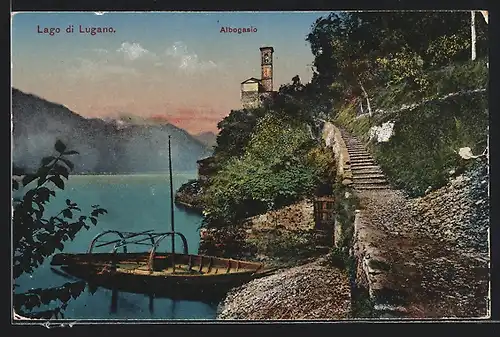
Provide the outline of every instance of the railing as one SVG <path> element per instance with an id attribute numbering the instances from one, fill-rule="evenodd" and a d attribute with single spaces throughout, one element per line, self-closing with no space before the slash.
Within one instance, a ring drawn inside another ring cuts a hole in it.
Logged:
<path id="1" fill-rule="evenodd" d="M 171 236 L 174 241 L 176 235 L 180 237 L 183 243 L 183 254 L 188 254 L 188 245 L 187 240 L 183 234 L 179 232 L 164 232 L 156 233 L 151 230 L 140 232 L 126 232 L 114 230 L 107 230 L 96 235 L 91 242 L 87 251 L 88 254 L 91 254 L 95 248 L 113 245 L 111 252 L 116 253 L 119 248 L 122 248 L 124 253 L 127 253 L 127 245 L 145 245 L 151 247 L 150 254 L 150 259 L 153 257 L 160 243 L 167 237 Z M 115 234 L 119 236 L 119 239 L 104 241 L 99 241 L 99 239 L 108 234 Z"/>

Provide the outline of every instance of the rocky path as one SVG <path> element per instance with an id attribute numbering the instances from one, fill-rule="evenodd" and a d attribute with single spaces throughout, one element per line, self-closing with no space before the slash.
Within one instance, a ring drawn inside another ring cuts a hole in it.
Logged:
<path id="1" fill-rule="evenodd" d="M 305 319 L 326 320 L 345 319 L 349 317 L 351 302 L 349 280 L 345 272 L 331 266 L 326 262 L 318 261 L 289 269 L 271 276 L 255 280 L 238 288 L 233 290 L 219 307 L 218 319 L 277 320 L 296 320 Z"/>
<path id="2" fill-rule="evenodd" d="M 443 214 L 435 214 L 430 220 L 422 215 L 427 210 L 422 207 L 422 201 L 408 199 L 398 191 L 390 189 L 383 173 L 357 139 L 344 132 L 343 136 L 349 151 L 353 173 L 354 187 L 360 199 L 361 208 L 356 216 L 354 252 L 358 260 L 358 278 L 367 283 L 378 314 L 383 317 L 437 318 L 448 317 L 483 317 L 487 315 L 488 287 L 489 274 L 487 261 L 465 251 L 448 235 Z M 457 218 L 450 221 L 460 222 L 462 218 Z"/>

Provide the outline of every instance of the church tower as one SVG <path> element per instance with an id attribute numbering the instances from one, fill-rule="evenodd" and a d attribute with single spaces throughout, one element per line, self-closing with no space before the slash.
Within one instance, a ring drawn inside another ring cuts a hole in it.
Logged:
<path id="1" fill-rule="evenodd" d="M 273 54 L 274 50 L 273 47 L 260 47 L 261 55 L 261 82 L 264 92 L 273 92 Z"/>

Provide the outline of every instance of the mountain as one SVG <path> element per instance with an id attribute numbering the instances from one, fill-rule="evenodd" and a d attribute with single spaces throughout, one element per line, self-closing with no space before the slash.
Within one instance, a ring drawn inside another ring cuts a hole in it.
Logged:
<path id="1" fill-rule="evenodd" d="M 217 135 L 212 132 L 204 132 L 194 135 L 195 138 L 204 144 L 210 149 L 211 149 L 215 146 L 217 142 L 216 141 Z"/>
<path id="2" fill-rule="evenodd" d="M 96 118 L 88 119 L 81 116 L 63 106 L 13 88 L 12 93 L 13 147 L 13 165 L 31 170 L 38 166 L 42 157 L 54 154 L 54 145 L 57 139 L 63 141 L 69 149 L 80 152 L 71 158 L 75 165 L 74 173 L 119 173 L 168 172 L 168 135 L 171 135 L 172 153 L 172 166 L 174 171 L 195 171 L 197 167 L 196 161 L 212 154 L 204 145 L 184 130 L 167 123 L 161 124 L 135 123 L 118 120 L 104 120 Z"/>

